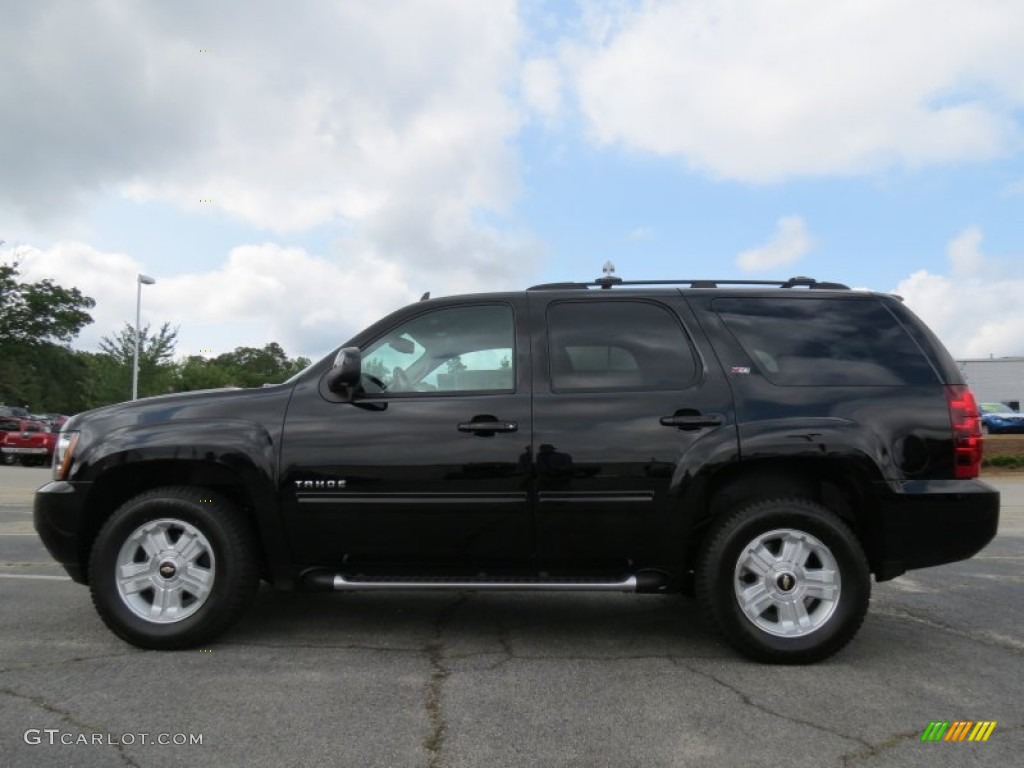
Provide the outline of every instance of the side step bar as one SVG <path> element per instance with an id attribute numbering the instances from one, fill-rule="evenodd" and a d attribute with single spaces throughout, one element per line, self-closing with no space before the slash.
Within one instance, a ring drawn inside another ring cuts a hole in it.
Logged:
<path id="1" fill-rule="evenodd" d="M 414 578 L 372 578 L 356 579 L 339 574 L 326 572 L 311 572 L 302 579 L 303 587 L 314 590 L 348 591 L 446 590 L 473 591 L 533 591 L 616 592 L 660 591 L 663 584 L 661 574 L 646 572 L 611 581 L 595 580 L 573 580 L 569 579 L 545 581 L 537 579 L 507 580 L 509 581 Z"/>

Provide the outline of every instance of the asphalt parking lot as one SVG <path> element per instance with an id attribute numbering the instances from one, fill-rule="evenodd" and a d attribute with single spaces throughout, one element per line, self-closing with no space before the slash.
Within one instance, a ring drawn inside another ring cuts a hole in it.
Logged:
<path id="1" fill-rule="evenodd" d="M 1004 493 L 1001 529 L 998 538 L 974 560 L 912 573 L 876 587 L 867 621 L 852 645 L 830 660 L 811 667 L 767 667 L 741 659 L 712 633 L 693 602 L 680 597 L 597 594 L 281 594 L 265 588 L 248 617 L 211 648 L 186 652 L 144 652 L 126 645 L 106 630 L 94 612 L 86 589 L 69 581 L 50 559 L 31 528 L 31 492 L 48 478 L 48 469 L 0 467 L 0 583 L 3 611 L 0 626 L 0 763 L 6 766 L 402 766 L 809 766 L 1019 766 L 1024 730 L 1024 475 L 988 478 Z M 997 721 L 988 742 L 921 742 L 922 732 L 933 720 Z"/>

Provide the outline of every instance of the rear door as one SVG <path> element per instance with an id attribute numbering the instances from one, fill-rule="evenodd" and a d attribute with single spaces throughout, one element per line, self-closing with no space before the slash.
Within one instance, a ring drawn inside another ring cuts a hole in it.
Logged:
<path id="1" fill-rule="evenodd" d="M 570 297 L 530 293 L 534 340 L 534 460 L 537 478 L 536 513 L 539 557 L 546 566 L 620 570 L 655 564 L 674 565 L 682 554 L 681 495 L 687 485 L 708 456 L 722 450 L 735 453 L 736 439 L 729 388 L 718 365 L 700 353 L 687 327 L 688 309 L 679 296 L 657 300 L 607 292 Z"/>

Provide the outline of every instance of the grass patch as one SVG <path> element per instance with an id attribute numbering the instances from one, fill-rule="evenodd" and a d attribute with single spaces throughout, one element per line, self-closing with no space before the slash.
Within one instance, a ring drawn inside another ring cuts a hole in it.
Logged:
<path id="1" fill-rule="evenodd" d="M 1012 469 L 1019 469 L 1024 468 L 1024 456 L 1016 455 L 995 455 L 997 456 L 983 457 L 982 464 L 983 467 L 994 467 Z"/>

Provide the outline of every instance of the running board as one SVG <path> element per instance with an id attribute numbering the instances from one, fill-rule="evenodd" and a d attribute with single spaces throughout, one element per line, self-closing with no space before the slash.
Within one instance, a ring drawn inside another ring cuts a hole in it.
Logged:
<path id="1" fill-rule="evenodd" d="M 635 574 L 620 580 L 613 581 L 595 580 L 551 580 L 529 579 L 503 581 L 482 579 L 478 580 L 420 578 L 374 578 L 356 579 L 339 574 L 315 572 L 307 574 L 303 581 L 305 588 L 339 591 L 449 590 L 470 591 L 534 591 L 615 592 L 635 592 L 654 585 L 640 584 Z"/>

